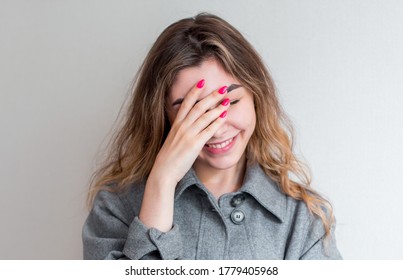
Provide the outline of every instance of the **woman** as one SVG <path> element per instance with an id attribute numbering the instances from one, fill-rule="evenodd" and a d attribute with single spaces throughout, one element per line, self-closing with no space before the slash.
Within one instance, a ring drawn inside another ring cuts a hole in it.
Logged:
<path id="1" fill-rule="evenodd" d="M 279 103 L 272 80 L 261 59 L 254 49 L 236 29 L 222 19 L 211 14 L 200 14 L 195 17 L 178 21 L 163 31 L 149 52 L 138 74 L 123 126 L 115 137 L 107 162 L 95 175 L 89 196 L 92 209 L 83 228 L 84 258 L 91 259 L 341 259 L 335 243 L 333 214 L 329 203 L 311 188 L 309 178 L 292 151 L 291 130 Z"/>

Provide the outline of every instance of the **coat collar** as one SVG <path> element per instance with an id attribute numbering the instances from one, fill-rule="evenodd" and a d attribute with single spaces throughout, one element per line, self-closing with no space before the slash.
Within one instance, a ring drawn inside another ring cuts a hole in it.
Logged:
<path id="1" fill-rule="evenodd" d="M 265 174 L 262 168 L 258 163 L 248 165 L 245 173 L 244 182 L 239 191 L 250 194 L 259 204 L 278 218 L 282 223 L 285 219 L 286 211 L 286 195 L 282 193 L 278 185 Z M 175 191 L 175 200 L 179 198 L 182 193 L 189 187 L 195 185 L 200 189 L 210 195 L 211 195 L 205 186 L 199 180 L 193 168 L 191 168 L 179 182 Z"/>

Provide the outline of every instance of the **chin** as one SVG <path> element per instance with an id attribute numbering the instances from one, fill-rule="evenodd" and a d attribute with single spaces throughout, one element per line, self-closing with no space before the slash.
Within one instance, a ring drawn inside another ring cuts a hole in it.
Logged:
<path id="1" fill-rule="evenodd" d="M 198 159 L 198 163 L 205 166 L 209 168 L 212 168 L 220 170 L 225 170 L 233 167 L 239 163 L 241 158 L 242 157 L 238 157 L 236 158 L 212 158 L 204 159 L 200 158 Z"/>

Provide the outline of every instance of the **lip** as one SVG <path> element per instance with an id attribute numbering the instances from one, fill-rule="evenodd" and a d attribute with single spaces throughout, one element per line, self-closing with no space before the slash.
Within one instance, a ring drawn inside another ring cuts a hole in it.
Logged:
<path id="1" fill-rule="evenodd" d="M 232 138 L 232 141 L 231 143 L 230 143 L 226 146 L 222 148 L 214 148 L 207 146 L 207 144 L 202 148 L 211 154 L 215 154 L 216 155 L 225 153 L 229 151 L 234 145 L 236 141 L 239 134 L 238 134 Z M 216 144 L 224 143 L 225 142 L 231 139 L 231 138 L 230 138 L 226 140 L 221 142 L 215 143 L 209 143 L 209 145 Z"/>

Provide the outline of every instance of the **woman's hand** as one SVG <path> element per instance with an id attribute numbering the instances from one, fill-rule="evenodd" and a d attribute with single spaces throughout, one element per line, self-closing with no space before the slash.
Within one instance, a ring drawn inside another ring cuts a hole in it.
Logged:
<path id="1" fill-rule="evenodd" d="M 184 98 L 175 118 L 170 131 L 161 149 L 158 154 L 153 167 L 148 177 L 141 207 L 139 215 L 139 219 L 148 227 L 153 227 L 165 232 L 171 230 L 173 219 L 174 198 L 175 188 L 177 184 L 191 167 L 204 146 L 207 142 L 213 136 L 223 123 L 225 119 L 227 109 L 229 105 L 229 99 L 223 100 L 228 88 L 224 86 L 210 94 L 201 100 L 199 98 L 205 82 L 202 80 L 192 88 Z"/>
<path id="2" fill-rule="evenodd" d="M 199 100 L 204 84 L 204 80 L 202 80 L 190 90 L 183 100 L 178 111 L 169 133 L 157 157 L 151 173 L 157 173 L 159 177 L 163 178 L 170 181 L 176 185 L 191 167 L 204 146 L 220 127 L 224 121 L 226 113 L 224 113 L 228 107 L 229 100 L 221 102 L 226 94 L 227 88 L 226 86 L 221 87 L 201 100 Z"/>

